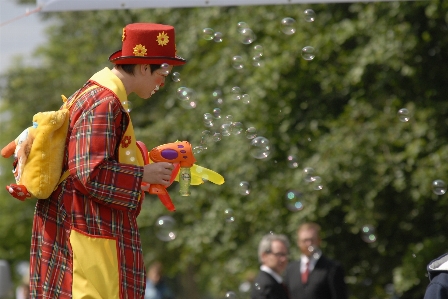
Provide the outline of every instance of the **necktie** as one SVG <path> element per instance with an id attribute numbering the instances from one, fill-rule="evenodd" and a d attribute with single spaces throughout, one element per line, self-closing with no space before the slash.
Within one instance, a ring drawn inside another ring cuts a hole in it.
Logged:
<path id="1" fill-rule="evenodd" d="M 302 273 L 301 278 L 303 284 L 306 284 L 308 280 L 309 272 L 309 261 L 307 261 L 305 271 Z"/>

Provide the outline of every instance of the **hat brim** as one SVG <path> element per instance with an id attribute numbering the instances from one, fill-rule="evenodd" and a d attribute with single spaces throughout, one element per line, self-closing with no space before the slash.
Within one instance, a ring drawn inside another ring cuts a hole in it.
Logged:
<path id="1" fill-rule="evenodd" d="M 167 63 L 170 65 L 182 65 L 186 63 L 186 60 L 178 56 L 173 57 L 155 56 L 157 57 L 137 56 L 122 56 L 122 51 L 120 50 L 114 53 L 109 57 L 109 61 L 115 64 L 160 64 Z"/>

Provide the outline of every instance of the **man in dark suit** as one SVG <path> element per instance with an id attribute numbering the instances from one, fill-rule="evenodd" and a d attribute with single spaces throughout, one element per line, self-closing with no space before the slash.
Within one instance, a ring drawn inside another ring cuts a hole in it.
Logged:
<path id="1" fill-rule="evenodd" d="M 320 247 L 321 242 L 320 233 L 320 226 L 315 223 L 304 223 L 298 228 L 297 235 L 298 236 L 297 243 L 301 252 L 301 256 L 300 260 L 290 263 L 287 268 L 285 278 L 285 283 L 289 290 L 290 295 L 290 299 L 348 299 L 346 283 L 344 281 L 344 271 L 342 267 L 338 262 L 331 260 L 322 254 Z"/>
<path id="2" fill-rule="evenodd" d="M 283 283 L 282 274 L 286 268 L 288 263 L 289 247 L 289 241 L 285 235 L 268 234 L 263 237 L 259 245 L 258 252 L 259 260 L 261 264 L 260 271 L 256 277 L 251 290 L 251 299 L 289 299 L 287 288 Z"/>

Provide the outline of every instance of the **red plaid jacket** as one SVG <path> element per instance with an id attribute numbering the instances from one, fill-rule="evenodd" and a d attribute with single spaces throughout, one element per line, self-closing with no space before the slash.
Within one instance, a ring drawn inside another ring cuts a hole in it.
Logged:
<path id="1" fill-rule="evenodd" d="M 106 273 L 96 272 L 97 260 L 92 256 L 90 266 L 97 279 L 109 280 L 109 275 L 117 275 L 119 280 L 102 282 L 117 288 L 119 295 L 113 298 L 144 298 L 145 275 L 140 238 L 136 218 L 140 210 L 143 197 L 139 201 L 140 189 L 143 173 L 143 167 L 118 162 L 118 150 L 124 133 L 130 121 L 116 94 L 101 86 L 97 86 L 78 98 L 71 109 L 71 116 L 66 148 L 66 160 L 64 167 L 70 171 L 70 176 L 60 184 L 50 198 L 37 201 L 32 232 L 30 268 L 30 288 L 31 298 L 80 298 L 82 294 L 73 294 L 74 260 L 74 252 L 69 238 L 74 231 L 81 234 L 88 241 L 84 245 L 92 244 L 99 240 L 109 240 L 115 243 L 118 262 L 117 273 Z M 80 92 L 92 86 L 93 82 L 89 80 Z M 91 248 L 84 248 L 85 257 L 89 257 Z M 103 298 L 99 295 L 92 298 Z M 73 100 L 74 96 L 68 99 Z"/>

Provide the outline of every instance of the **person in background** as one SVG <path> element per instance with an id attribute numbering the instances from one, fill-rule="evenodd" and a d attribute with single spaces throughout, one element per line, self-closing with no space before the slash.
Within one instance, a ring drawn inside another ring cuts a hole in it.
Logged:
<path id="1" fill-rule="evenodd" d="M 331 260 L 321 253 L 320 247 L 321 243 L 320 233 L 321 227 L 316 223 L 311 222 L 300 225 L 297 231 L 297 244 L 301 253 L 300 259 L 289 264 L 285 276 L 285 283 L 288 287 L 291 299 L 347 299 L 348 297 L 346 284 L 344 280 L 344 272 L 342 267 L 338 262 Z"/>
<path id="2" fill-rule="evenodd" d="M 435 259 L 428 264 L 427 269 L 430 282 L 426 290 L 425 294 L 424 299 L 448 299 L 448 253 L 446 253 L 441 256 Z"/>
<path id="3" fill-rule="evenodd" d="M 254 281 L 251 291 L 251 299 L 289 299 L 288 291 L 286 287 L 283 283 L 282 275 L 288 264 L 289 246 L 289 242 L 286 236 L 274 234 L 266 234 L 259 243 L 258 252 L 258 257 L 261 264 L 260 270 Z"/>
<path id="4" fill-rule="evenodd" d="M 149 267 L 147 273 L 147 277 L 145 295 L 144 299 L 174 299 L 173 293 L 166 283 L 163 274 L 163 264 L 159 261 L 154 261 Z"/>

